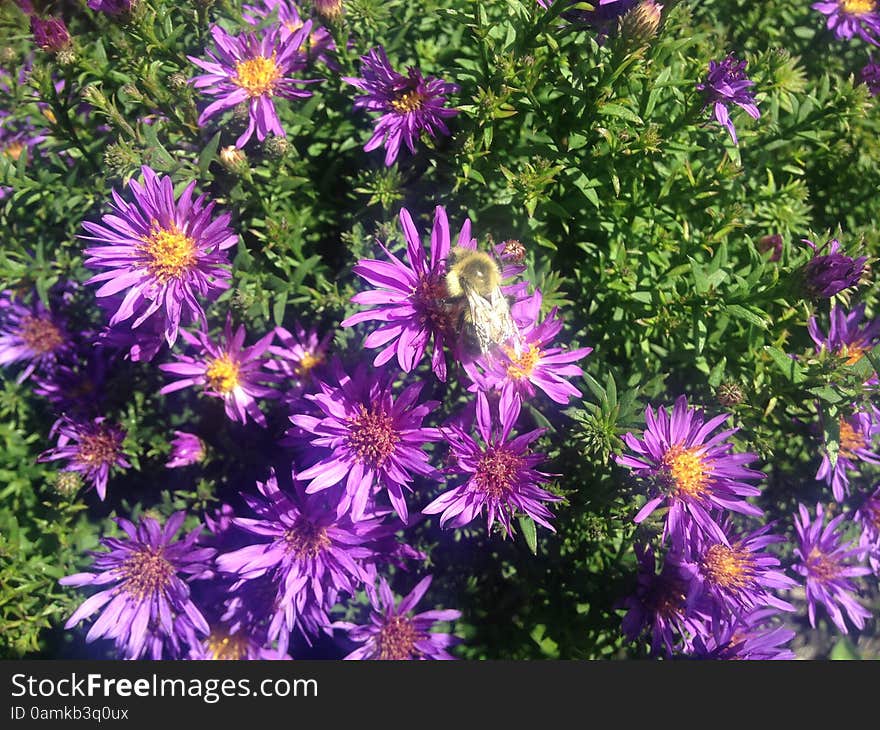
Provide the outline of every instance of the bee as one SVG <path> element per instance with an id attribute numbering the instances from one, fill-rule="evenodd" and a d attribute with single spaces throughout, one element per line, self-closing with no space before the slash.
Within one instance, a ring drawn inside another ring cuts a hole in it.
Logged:
<path id="1" fill-rule="evenodd" d="M 512 317 L 507 299 L 501 291 L 501 270 L 493 257 L 486 253 L 458 246 L 452 249 L 447 259 L 447 272 L 445 280 L 447 292 L 453 303 L 459 302 L 465 335 L 476 344 L 482 354 L 489 354 L 498 346 L 511 339 L 518 343 L 519 331 Z"/>

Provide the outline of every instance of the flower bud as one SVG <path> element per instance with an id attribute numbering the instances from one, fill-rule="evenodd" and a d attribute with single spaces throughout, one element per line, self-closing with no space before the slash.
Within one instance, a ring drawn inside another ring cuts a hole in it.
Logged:
<path id="1" fill-rule="evenodd" d="M 32 14 L 30 18 L 30 28 L 35 42 L 40 48 L 49 53 L 56 53 L 68 49 L 71 45 L 71 37 L 62 18 L 50 17 L 44 19 Z"/>

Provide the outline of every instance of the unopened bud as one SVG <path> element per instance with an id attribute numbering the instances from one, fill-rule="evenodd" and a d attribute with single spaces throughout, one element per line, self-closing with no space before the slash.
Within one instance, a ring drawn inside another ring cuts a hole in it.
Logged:
<path id="1" fill-rule="evenodd" d="M 68 499 L 72 498 L 79 490 L 82 486 L 82 478 L 78 472 L 70 471 L 63 471 L 56 474 L 53 485 L 54 489 L 62 496 Z"/>
<path id="2" fill-rule="evenodd" d="M 169 75 L 168 80 L 169 87 L 174 91 L 183 91 L 188 85 L 188 79 L 183 73 L 176 72 Z"/>
<path id="3" fill-rule="evenodd" d="M 644 0 L 624 14 L 618 22 L 618 33 L 630 46 L 642 46 L 647 44 L 657 35 L 661 23 L 663 6 L 653 0 Z"/>
<path id="4" fill-rule="evenodd" d="M 723 406 L 728 407 L 736 405 L 740 403 L 745 399 L 745 395 L 741 387 L 737 383 L 723 383 L 716 389 L 716 397 L 719 403 Z"/>
<path id="5" fill-rule="evenodd" d="M 71 44 L 71 37 L 62 18 L 51 17 L 43 19 L 31 14 L 30 21 L 30 28 L 35 42 L 40 48 L 49 53 L 57 53 L 62 50 L 69 48 Z"/>
<path id="6" fill-rule="evenodd" d="M 247 158 L 243 150 L 239 149 L 231 145 L 221 149 L 218 155 L 221 163 L 228 171 L 236 174 L 240 174 L 248 169 L 248 165 Z"/>
<path id="7" fill-rule="evenodd" d="M 344 12 L 343 4 L 342 0 L 314 0 L 314 6 L 317 13 L 329 21 L 336 21 L 340 19 Z"/>
<path id="8" fill-rule="evenodd" d="M 275 136 L 268 136 L 263 145 L 265 153 L 273 158 L 280 159 L 284 157 L 290 150 L 291 146 L 289 142 L 285 137 Z"/>

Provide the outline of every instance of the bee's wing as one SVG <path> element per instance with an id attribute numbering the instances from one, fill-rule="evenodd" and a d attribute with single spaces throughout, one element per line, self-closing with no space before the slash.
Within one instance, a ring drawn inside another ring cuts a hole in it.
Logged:
<path id="1" fill-rule="evenodd" d="M 519 333 L 517 327 L 511 316 L 509 306 L 506 299 L 500 290 L 495 288 L 487 299 L 472 291 L 467 291 L 467 298 L 473 327 L 482 352 L 487 353 L 497 346 L 512 338 L 518 341 Z"/>

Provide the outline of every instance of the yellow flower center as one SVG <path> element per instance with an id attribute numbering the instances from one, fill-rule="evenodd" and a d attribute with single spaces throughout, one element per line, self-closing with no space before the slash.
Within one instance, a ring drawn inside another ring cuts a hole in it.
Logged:
<path id="1" fill-rule="evenodd" d="M 393 417 L 380 410 L 368 410 L 361 404 L 358 415 L 348 420 L 348 427 L 347 444 L 357 455 L 361 463 L 373 468 L 381 468 L 385 462 L 394 452 L 400 439 L 400 435 L 395 425 Z"/>
<path id="2" fill-rule="evenodd" d="M 839 4 L 844 13 L 855 15 L 862 15 L 875 11 L 875 0 L 839 0 Z"/>
<path id="3" fill-rule="evenodd" d="M 716 544 L 709 548 L 701 561 L 701 567 L 703 572 L 714 584 L 730 590 L 739 591 L 746 589 L 750 584 L 751 572 L 751 563 L 748 552 L 736 545 L 729 547 L 722 544 Z"/>
<path id="4" fill-rule="evenodd" d="M 302 378 L 308 376 L 312 369 L 324 362 L 324 357 L 319 353 L 305 352 L 302 356 L 299 361 L 294 367 L 294 371 L 297 376 Z"/>
<path id="5" fill-rule="evenodd" d="M 709 474 L 707 472 L 705 460 L 700 447 L 683 448 L 679 443 L 669 448 L 662 460 L 662 465 L 668 470 L 674 490 L 681 495 L 694 498 L 702 496 L 705 492 Z"/>
<path id="6" fill-rule="evenodd" d="M 122 589 L 135 598 L 139 600 L 162 591 L 166 588 L 174 572 L 174 568 L 164 557 L 164 548 L 145 547 L 136 552 L 123 563 L 121 570 L 125 578 Z"/>
<path id="7" fill-rule="evenodd" d="M 376 639 L 377 647 L 377 660 L 404 660 L 414 658 L 419 653 L 415 648 L 415 643 L 419 640 L 419 635 L 410 619 L 399 616 L 394 616 L 387 621 L 380 631 Z"/>
<path id="8" fill-rule="evenodd" d="M 8 144 L 3 150 L 3 154 L 14 161 L 18 161 L 25 147 L 24 143 L 20 141 L 16 141 Z"/>
<path id="9" fill-rule="evenodd" d="M 854 365 L 861 360 L 868 348 L 864 342 L 860 340 L 844 346 L 839 353 L 842 357 L 846 357 L 845 364 L 848 365 Z"/>
<path id="10" fill-rule="evenodd" d="M 294 553 L 299 558 L 316 557 L 332 544 L 327 534 L 326 528 L 312 523 L 303 518 L 298 518 L 293 527 L 287 530 L 284 537 L 288 545 L 287 550 Z"/>
<path id="11" fill-rule="evenodd" d="M 522 458 L 518 455 L 503 448 L 491 448 L 480 458 L 475 471 L 474 480 L 478 488 L 489 497 L 495 499 L 503 499 L 514 487 L 517 475 L 522 466 Z"/>
<path id="12" fill-rule="evenodd" d="M 247 656 L 248 641 L 243 635 L 230 635 L 223 629 L 217 628 L 212 630 L 206 641 L 207 648 L 211 659 L 216 660 L 240 660 Z"/>
<path id="13" fill-rule="evenodd" d="M 811 577 L 823 582 L 830 581 L 837 577 L 839 573 L 839 567 L 837 563 L 824 554 L 820 552 L 818 548 L 813 548 L 807 559 L 807 567 Z"/>
<path id="14" fill-rule="evenodd" d="M 144 238 L 143 250 L 150 259 L 147 266 L 151 274 L 160 282 L 164 284 L 171 279 L 179 279 L 194 268 L 197 262 L 197 247 L 194 239 L 182 232 L 176 223 L 172 222 L 169 228 L 162 228 L 155 220 L 152 225 L 150 235 Z"/>
<path id="15" fill-rule="evenodd" d="M 37 355 L 42 355 L 53 351 L 64 343 L 63 335 L 59 329 L 49 318 L 30 315 L 26 315 L 20 322 L 18 334 L 27 346 Z"/>
<path id="16" fill-rule="evenodd" d="M 235 75 L 232 80 L 236 85 L 246 90 L 249 96 L 254 97 L 265 95 L 272 95 L 276 82 L 283 76 L 275 60 L 276 55 L 273 51 L 272 57 L 268 58 L 260 56 L 237 62 L 235 70 Z"/>
<path id="17" fill-rule="evenodd" d="M 206 375 L 210 388 L 223 394 L 229 393 L 239 385 L 239 364 L 235 362 L 226 354 L 224 354 L 214 360 L 208 367 L 206 371 Z"/>
<path id="18" fill-rule="evenodd" d="M 422 107 L 426 97 L 421 93 L 416 90 L 409 90 L 404 92 L 395 99 L 390 102 L 392 109 L 397 112 L 402 114 L 416 111 Z"/>
<path id="19" fill-rule="evenodd" d="M 83 436 L 79 444 L 77 454 L 77 460 L 89 466 L 99 466 L 103 464 L 113 464 L 119 452 L 119 441 L 117 435 L 102 426 L 97 432 Z"/>
<path id="20" fill-rule="evenodd" d="M 523 353 L 518 356 L 513 348 L 507 347 L 503 348 L 511 360 L 511 364 L 507 367 L 507 376 L 516 380 L 524 378 L 529 378 L 540 359 L 543 353 L 539 348 L 532 344 Z"/>
<path id="21" fill-rule="evenodd" d="M 862 433 L 854 429 L 846 419 L 841 418 L 839 424 L 839 454 L 847 458 L 854 458 L 854 452 L 866 446 L 866 440 Z"/>
<path id="22" fill-rule="evenodd" d="M 294 33 L 303 27 L 304 23 L 301 21 L 288 20 L 283 23 L 284 27 L 292 33 Z"/>

